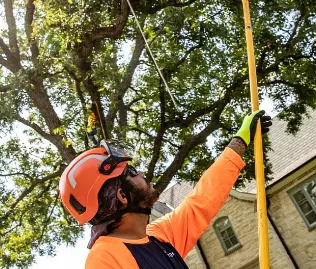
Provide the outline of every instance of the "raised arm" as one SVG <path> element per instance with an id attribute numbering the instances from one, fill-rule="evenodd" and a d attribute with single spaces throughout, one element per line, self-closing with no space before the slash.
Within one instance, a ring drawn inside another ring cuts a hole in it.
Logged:
<path id="1" fill-rule="evenodd" d="M 263 111 L 258 111 L 246 117 L 241 128 L 223 152 L 211 167 L 204 173 L 194 189 L 175 210 L 147 226 L 147 234 L 153 236 L 162 241 L 171 243 L 183 258 L 193 247 L 198 239 L 208 227 L 212 219 L 218 212 L 227 199 L 231 189 L 245 164 L 241 159 L 248 145 L 253 139 L 258 119 L 261 117 L 262 131 L 267 132 L 268 128 L 271 124 L 270 117 L 265 117 Z"/>

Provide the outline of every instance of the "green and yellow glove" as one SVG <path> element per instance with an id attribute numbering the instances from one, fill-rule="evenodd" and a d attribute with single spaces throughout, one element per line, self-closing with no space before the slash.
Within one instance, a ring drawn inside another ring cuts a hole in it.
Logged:
<path id="1" fill-rule="evenodd" d="M 263 134 L 268 132 L 269 130 L 269 126 L 273 125 L 272 124 L 270 116 L 265 116 L 265 111 L 263 110 L 258 110 L 249 115 L 247 115 L 244 119 L 241 127 L 234 137 L 236 137 L 241 138 L 245 143 L 247 147 L 251 141 L 252 142 L 254 139 L 255 134 L 258 121 L 260 118 L 261 126 L 261 133 Z"/>

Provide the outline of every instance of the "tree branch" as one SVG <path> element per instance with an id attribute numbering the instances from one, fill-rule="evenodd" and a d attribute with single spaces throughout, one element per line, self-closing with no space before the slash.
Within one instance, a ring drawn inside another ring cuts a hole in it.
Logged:
<path id="1" fill-rule="evenodd" d="M 141 129 L 136 127 L 133 127 L 129 129 L 129 130 L 137 132 L 140 134 L 143 134 L 152 139 L 154 138 L 154 136 L 145 131 Z"/>
<path id="2" fill-rule="evenodd" d="M 4 0 L 5 12 L 6 20 L 8 27 L 9 44 L 11 52 L 14 56 L 16 60 L 16 62 L 20 62 L 20 53 L 17 40 L 17 33 L 16 22 L 13 13 L 13 0 Z"/>
<path id="3" fill-rule="evenodd" d="M 232 84 L 227 89 L 223 98 L 216 101 L 210 106 L 196 111 L 190 115 L 185 119 L 179 117 L 165 123 L 164 121 L 160 128 L 155 139 L 154 146 L 153 156 L 150 163 L 147 176 L 148 180 L 152 180 L 155 165 L 158 159 L 162 140 L 163 134 L 167 129 L 174 127 L 179 127 L 183 128 L 187 127 L 194 121 L 200 117 L 209 113 L 213 111 L 211 124 L 207 125 L 210 127 L 205 127 L 204 132 L 202 131 L 200 135 L 196 135 L 194 139 L 192 136 L 192 148 L 188 151 L 184 150 L 183 153 L 184 159 L 190 150 L 204 141 L 209 134 L 220 127 L 220 123 L 219 118 L 226 105 L 230 102 L 230 97 L 233 91 L 240 88 L 248 76 L 245 75 L 240 77 L 235 77 Z M 182 164 L 180 166 L 174 165 L 173 169 L 171 164 L 170 174 L 167 173 L 165 178 L 162 177 L 157 186 L 162 191 L 171 179 L 174 174 L 172 176 L 172 171 L 176 172 L 180 168 Z M 184 59 L 195 49 L 202 46 L 203 44 L 202 40 L 200 40 L 200 44 L 189 49 L 186 54 L 184 58 L 179 61 L 179 65 L 186 60 Z M 183 162 L 182 156 L 182 152 L 177 158 Z M 190 139 L 184 143 L 185 145 L 190 144 Z M 178 153 L 182 150 L 180 149 Z"/>
<path id="4" fill-rule="evenodd" d="M 0 37 L 0 47 L 8 59 L 11 57 L 13 57 L 13 56 L 9 48 L 5 43 L 3 39 Z"/>
<path id="5" fill-rule="evenodd" d="M 46 90 L 44 84 L 43 78 L 39 75 L 33 74 L 29 79 L 33 86 L 27 88 L 27 92 L 34 105 L 37 107 L 43 117 L 48 128 L 49 128 L 50 136 L 46 136 L 45 138 L 52 142 L 58 149 L 63 159 L 68 163 L 69 163 L 76 157 L 76 153 L 74 149 L 71 145 L 66 147 L 64 139 L 66 138 L 66 134 L 63 132 L 55 135 L 55 130 L 61 127 L 62 125 L 61 121 L 58 116 L 51 103 L 50 99 Z M 36 130 L 40 131 L 39 129 Z"/>
<path id="6" fill-rule="evenodd" d="M 299 87 L 303 88 L 307 88 L 306 87 L 299 84 L 292 83 L 288 81 L 280 79 L 275 79 L 277 80 L 270 81 L 266 81 L 263 83 L 261 84 L 266 85 L 274 85 L 281 84 L 289 86 L 295 88 Z"/>
<path id="7" fill-rule="evenodd" d="M 197 45 L 192 47 L 187 51 L 186 51 L 184 56 L 174 65 L 171 67 L 175 70 L 183 63 L 184 63 L 187 58 L 191 53 L 192 52 L 197 49 L 201 48 L 203 45 L 203 43 L 201 43 Z"/>
<path id="8" fill-rule="evenodd" d="M 35 9 L 35 5 L 34 4 L 35 0 L 28 0 L 27 4 L 26 5 L 25 24 L 25 26 L 24 24 L 26 34 L 29 44 L 31 50 L 32 58 L 33 63 L 37 63 L 39 54 L 39 50 L 35 39 L 32 35 L 33 33 L 33 28 L 32 26 Z"/>
<path id="9" fill-rule="evenodd" d="M 167 7 L 171 7 L 171 6 L 180 8 L 183 7 L 188 6 L 197 1 L 198 0 L 190 0 L 186 2 L 182 3 L 183 2 L 179 2 L 176 0 L 171 0 L 169 1 L 155 6 L 149 10 L 148 9 L 148 14 L 154 14 L 163 9 Z"/>
<path id="10" fill-rule="evenodd" d="M 163 191 L 173 177 L 181 167 L 190 151 L 194 149 L 198 145 L 205 142 L 207 138 L 210 134 L 216 130 L 221 127 L 220 122 L 220 116 L 224 110 L 226 106 L 230 101 L 233 92 L 238 90 L 242 85 L 243 80 L 246 79 L 245 76 L 241 77 L 235 78 L 231 86 L 227 89 L 223 98 L 213 103 L 212 107 L 214 108 L 211 116 L 211 120 L 207 126 L 199 133 L 192 136 L 184 142 L 175 156 L 173 161 L 165 171 L 155 186 L 159 191 Z"/>
<path id="11" fill-rule="evenodd" d="M 13 90 L 12 85 L 8 84 L 9 85 L 0 85 L 0 92 L 5 93 L 9 91 Z"/>
<path id="12" fill-rule="evenodd" d="M 2 221 L 7 219 L 13 212 L 15 207 L 29 194 L 39 185 L 47 181 L 55 178 L 61 176 L 62 172 L 64 171 L 65 167 L 64 165 L 61 165 L 58 171 L 55 172 L 49 175 L 42 178 L 37 179 L 33 179 L 31 185 L 23 191 L 12 205 L 8 207 L 10 208 L 1 218 Z"/>
<path id="13" fill-rule="evenodd" d="M 13 231 L 20 226 L 24 225 L 23 224 L 23 220 L 25 215 L 33 209 L 34 209 L 35 205 L 35 203 L 38 201 L 36 200 L 42 197 L 44 193 L 48 192 L 51 186 L 51 184 L 50 183 L 47 187 L 42 190 L 40 194 L 38 194 L 35 200 L 28 205 L 26 207 L 24 211 L 20 214 L 18 222 L 15 226 L 6 231 L 2 233 L 0 233 L 1 236 L 6 236 L 4 235 L 8 234 Z M 18 221 L 14 220 L 12 221 L 15 223 Z"/>
<path id="14" fill-rule="evenodd" d="M 216 117 L 212 117 L 211 122 L 199 133 L 186 140 L 181 147 L 175 156 L 173 161 L 165 171 L 155 186 L 158 191 L 163 191 L 169 183 L 172 178 L 182 166 L 186 158 L 190 151 L 194 149 L 198 145 L 205 142 L 208 135 L 217 130 L 220 126 L 218 122 Z M 226 105 L 222 106 L 217 109 L 216 114 L 220 114 L 223 110 Z"/>
<path id="15" fill-rule="evenodd" d="M 140 134 L 144 134 L 145 135 L 152 139 L 153 139 L 156 137 L 143 130 L 139 128 L 133 127 L 134 128 L 130 128 L 129 130 L 137 132 Z M 180 146 L 171 142 L 170 140 L 163 138 L 163 142 L 167 143 L 174 147 L 175 148 L 179 149 L 180 147 Z"/>
<path id="16" fill-rule="evenodd" d="M 92 41 L 99 41 L 105 38 L 115 38 L 120 36 L 127 22 L 129 13 L 129 8 L 127 3 L 125 0 L 121 0 L 120 7 L 120 8 L 117 15 L 115 25 L 110 27 L 104 27 L 96 29 L 87 35 L 87 38 Z"/>
<path id="17" fill-rule="evenodd" d="M 160 91 L 159 97 L 160 95 L 160 126 L 155 138 L 154 143 L 152 157 L 148 166 L 148 170 L 146 174 L 146 179 L 147 177 L 150 182 L 153 177 L 155 167 L 157 162 L 159 158 L 160 153 L 163 140 L 163 137 L 166 130 L 165 121 L 165 115 L 166 111 L 165 106 L 165 93 L 161 83 L 160 82 L 159 93 Z"/>
<path id="18" fill-rule="evenodd" d="M 19 70 L 21 66 L 19 61 L 17 61 L 17 60 L 8 47 L 5 43 L 3 39 L 0 36 L 0 47 L 5 55 L 7 59 L 4 59 L 3 56 L 0 55 L 0 64 L 1 64 L 9 70 L 14 73 L 18 71 Z"/>
<path id="19" fill-rule="evenodd" d="M 43 129 L 36 124 L 34 123 L 32 123 L 27 120 L 23 118 L 18 114 L 16 114 L 15 119 L 25 125 L 29 127 L 35 131 L 41 136 L 52 143 L 52 144 L 56 144 L 55 143 L 54 135 L 52 135 L 43 131 Z"/>
<path id="20" fill-rule="evenodd" d="M 34 128 L 47 139 L 52 142 L 59 150 L 63 158 L 66 162 L 70 162 L 75 157 L 76 153 L 72 146 L 66 147 L 66 146 L 63 140 L 63 136 L 58 134 L 53 136 L 54 130 L 60 127 L 61 123 L 49 99 L 47 92 L 44 87 L 43 77 L 38 72 L 34 74 L 29 74 L 29 82 L 34 85 L 26 90 L 33 103 L 39 110 L 43 117 L 50 131 L 50 136 L 34 125 L 29 126 Z M 28 38 L 31 42 L 32 57 L 33 63 L 37 62 L 38 50 L 35 43 L 32 38 L 32 25 L 35 7 L 34 6 L 34 0 L 28 0 L 26 8 L 25 25 Z M 7 19 L 9 30 L 9 37 L 11 52 L 15 51 L 19 55 L 16 38 L 16 30 L 15 19 L 13 16 L 13 0 L 5 0 L 6 17 Z M 13 57 L 18 59 L 13 61 L 9 57 L 6 61 L 0 58 L 0 63 L 2 64 L 14 73 L 18 71 L 21 66 L 21 64 L 18 57 Z M 41 71 L 38 68 L 37 71 Z M 24 121 L 24 123 L 28 123 Z"/>
<path id="21" fill-rule="evenodd" d="M 43 237 L 45 233 L 45 231 L 53 214 L 54 210 L 57 205 L 59 196 L 59 195 L 58 191 L 55 196 L 55 200 L 49 214 L 46 219 L 43 223 L 41 235 L 39 241 L 39 243 L 40 245 L 43 239 Z"/>
<path id="22" fill-rule="evenodd" d="M 76 91 L 82 107 L 82 110 L 84 122 L 84 126 L 87 126 L 88 124 L 87 118 L 86 115 L 88 115 L 88 111 L 87 110 L 86 105 L 81 87 L 80 88 L 81 81 L 72 70 L 65 66 L 65 70 L 67 71 L 70 76 L 75 82 Z M 84 140 L 85 148 L 88 149 L 89 149 L 89 144 L 87 136 L 84 136 Z"/>
<path id="23" fill-rule="evenodd" d="M 134 112 L 136 112 L 131 109 L 131 107 L 132 105 L 142 100 L 144 100 L 145 96 L 142 96 L 138 97 L 132 100 L 127 104 L 126 105 L 128 109 Z M 130 88 L 132 88 L 131 86 Z"/>
<path id="24" fill-rule="evenodd" d="M 213 111 L 222 100 L 220 99 L 216 101 L 211 105 L 209 106 L 196 111 L 191 114 L 185 118 L 178 117 L 167 122 L 166 123 L 166 127 L 167 129 L 175 127 L 179 127 L 183 128 L 187 127 L 194 121 L 198 118 L 209 113 Z"/>
<path id="25" fill-rule="evenodd" d="M 165 131 L 169 128 L 174 127 L 179 124 L 183 124 L 182 127 L 186 127 L 188 125 L 193 121 L 197 119 L 197 118 L 203 110 L 203 114 L 209 113 L 211 111 L 216 107 L 217 101 L 211 106 L 206 109 L 201 110 L 198 112 L 193 114 L 185 120 L 178 118 L 166 124 L 165 119 L 165 105 L 164 92 L 160 92 L 160 104 L 161 110 L 160 127 L 155 138 L 152 157 L 148 167 L 148 171 L 146 177 L 150 180 L 152 179 L 156 163 L 158 161 L 162 142 L 163 142 L 163 138 Z M 194 46 L 187 50 L 184 56 L 170 69 L 168 69 L 168 73 L 172 73 L 183 63 L 190 54 L 190 53 L 199 48 L 203 46 L 203 40 L 200 35 L 200 41 L 198 45 Z"/>
<path id="26" fill-rule="evenodd" d="M 63 141 L 63 137 L 59 134 L 53 134 L 47 133 L 40 127 L 37 124 L 29 122 L 29 121 L 23 118 L 20 115 L 16 114 L 14 118 L 18 121 L 31 128 L 38 133 L 42 137 L 50 142 L 55 145 L 61 154 L 62 158 L 68 163 L 69 163 L 75 158 L 76 154 L 75 150 L 71 147 L 66 147 L 66 146 Z"/>
<path id="27" fill-rule="evenodd" d="M 167 71 L 170 72 L 175 72 L 178 67 L 185 62 L 185 61 L 190 54 L 197 49 L 202 48 L 204 44 L 204 40 L 202 35 L 202 31 L 200 28 L 199 43 L 197 45 L 193 46 L 186 51 L 184 56 L 176 63 L 170 68 L 167 68 Z"/>
<path id="28" fill-rule="evenodd" d="M 4 232 L 2 232 L 0 233 L 1 237 L 3 237 L 8 234 L 15 230 L 16 228 L 22 225 L 22 217 L 20 217 L 19 221 L 16 225 L 12 227 L 12 224 L 10 225 L 11 227 L 10 229 Z"/>
<path id="29" fill-rule="evenodd" d="M 28 174 L 20 172 L 15 172 L 17 173 L 2 174 L 0 174 L 0 177 L 4 177 L 13 176 L 20 175 L 25 177 L 33 181 L 34 181 L 34 178 Z"/>
<path id="30" fill-rule="evenodd" d="M 107 128 L 107 132 L 111 132 L 113 128 L 114 124 L 114 120 L 118 111 L 120 103 L 121 104 L 122 104 L 124 95 L 129 88 L 131 84 L 133 76 L 137 67 L 139 63 L 139 59 L 142 53 L 145 46 L 145 43 L 141 35 L 142 34 L 138 34 L 136 38 L 135 48 L 133 52 L 133 54 L 128 66 L 127 66 L 125 74 L 117 88 L 113 97 L 111 101 L 111 105 L 108 113 L 106 117 Z"/>
<path id="31" fill-rule="evenodd" d="M 75 50 L 78 57 L 76 66 L 80 66 L 81 71 L 82 70 L 88 71 L 89 67 L 87 67 L 85 63 L 86 63 L 88 58 L 91 54 L 95 45 L 99 42 L 105 38 L 117 38 L 121 35 L 124 28 L 128 20 L 129 8 L 127 3 L 125 0 L 121 0 L 120 8 L 118 11 L 115 25 L 109 27 L 105 27 L 97 28 L 88 33 L 85 33 L 82 38 L 82 42 L 75 44 Z"/>
<path id="32" fill-rule="evenodd" d="M 298 1 L 302 3 L 301 7 L 300 8 L 300 15 L 297 20 L 296 20 L 291 34 L 285 46 L 285 50 L 289 50 L 290 46 L 291 48 L 291 43 L 294 39 L 297 34 L 298 29 L 301 24 L 305 18 L 307 14 L 305 5 L 304 1 Z"/>

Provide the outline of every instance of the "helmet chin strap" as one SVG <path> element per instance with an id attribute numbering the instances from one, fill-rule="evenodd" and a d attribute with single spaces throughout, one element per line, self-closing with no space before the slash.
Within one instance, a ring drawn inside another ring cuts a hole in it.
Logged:
<path id="1" fill-rule="evenodd" d="M 127 206 L 127 207 L 123 209 L 118 211 L 119 212 L 123 215 L 127 213 L 137 213 L 141 214 L 150 215 L 151 213 L 151 208 L 144 208 L 137 205 L 131 205 Z"/>
<path id="2" fill-rule="evenodd" d="M 151 208 L 144 208 L 137 205 L 130 205 L 125 208 L 117 211 L 117 212 L 106 217 L 99 223 L 96 224 L 99 224 L 104 223 L 109 221 L 114 220 L 117 218 L 122 216 L 127 213 L 133 213 L 144 214 L 149 216 L 151 213 Z"/>

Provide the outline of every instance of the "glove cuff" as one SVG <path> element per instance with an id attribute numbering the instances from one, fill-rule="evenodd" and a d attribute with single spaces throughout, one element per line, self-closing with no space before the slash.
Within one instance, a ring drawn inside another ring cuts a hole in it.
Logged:
<path id="1" fill-rule="evenodd" d="M 243 142 L 247 149 L 248 145 L 241 136 L 236 135 L 234 136 L 232 137 L 234 138 L 238 138 L 239 139 Z"/>

